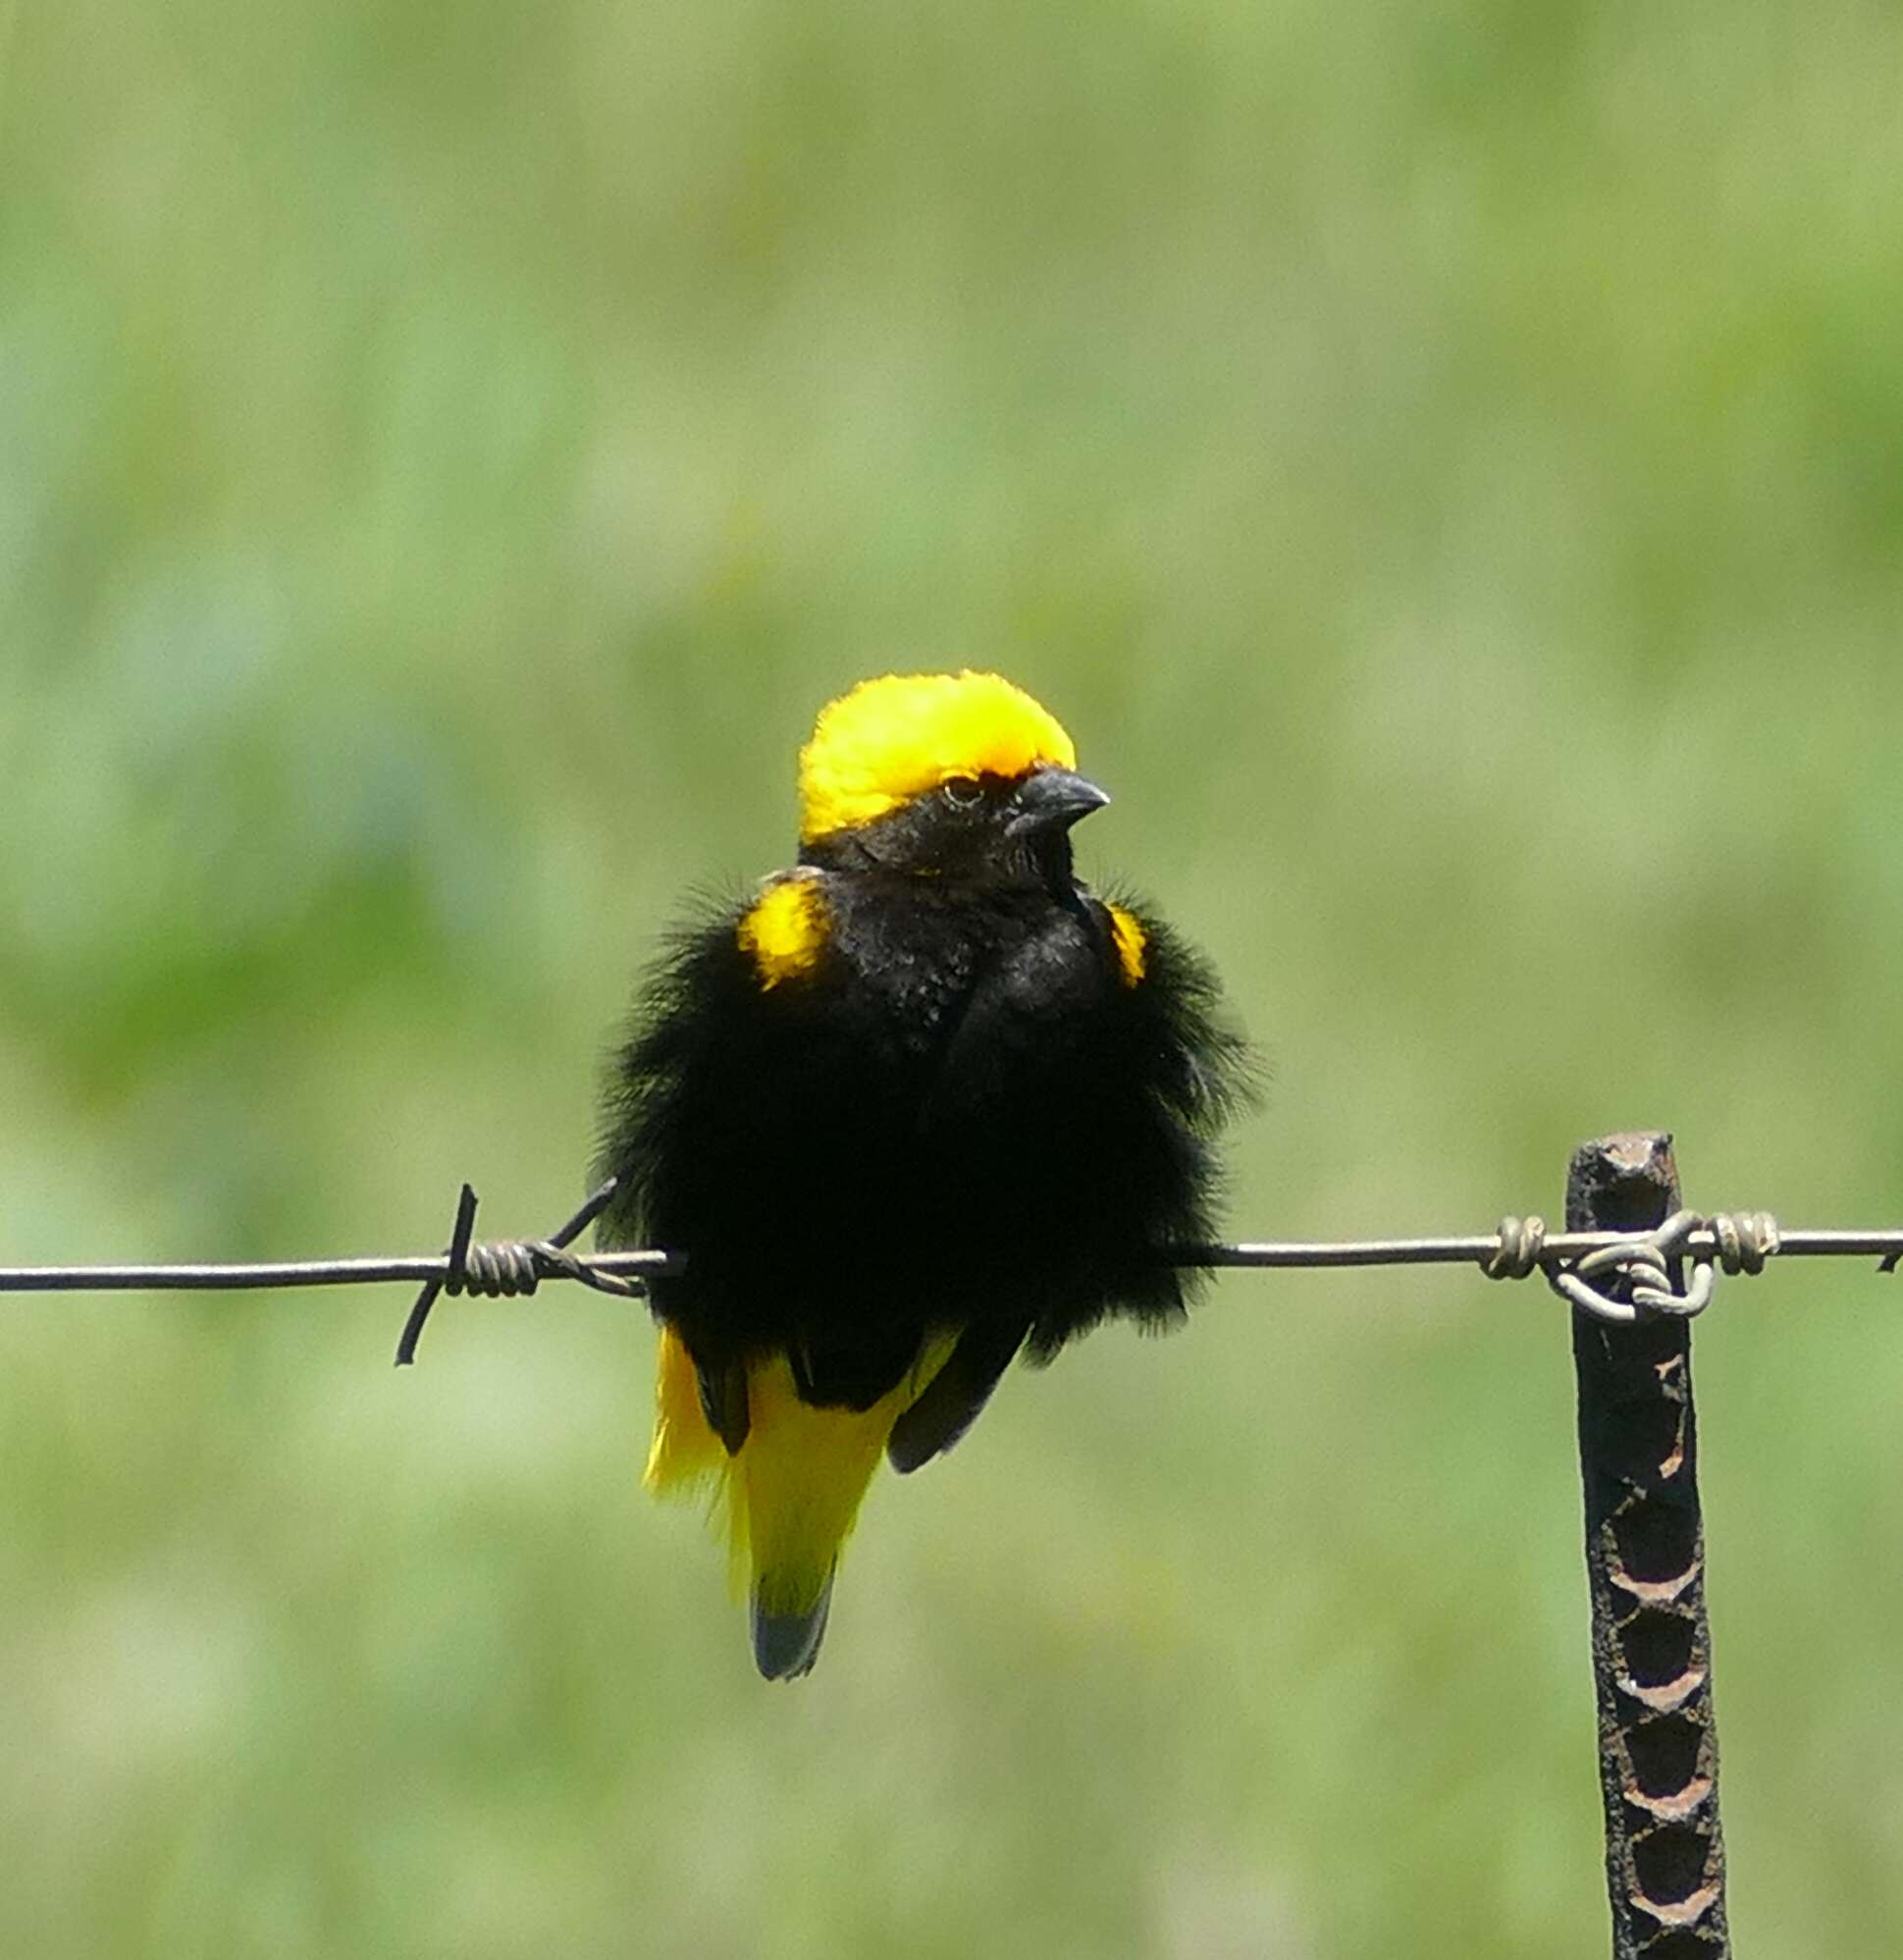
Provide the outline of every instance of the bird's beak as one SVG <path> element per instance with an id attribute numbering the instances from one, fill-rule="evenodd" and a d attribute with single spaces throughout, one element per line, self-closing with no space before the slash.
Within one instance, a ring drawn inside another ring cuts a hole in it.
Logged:
<path id="1" fill-rule="evenodd" d="M 1084 817 L 1109 803 L 1109 795 L 1093 782 L 1074 771 L 1047 766 L 1033 771 L 1012 797 L 1004 834 L 1011 839 L 1065 830 Z"/>

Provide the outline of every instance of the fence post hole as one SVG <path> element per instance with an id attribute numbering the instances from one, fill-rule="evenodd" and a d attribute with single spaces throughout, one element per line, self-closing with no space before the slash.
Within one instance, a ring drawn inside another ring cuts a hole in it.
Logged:
<path id="1" fill-rule="evenodd" d="M 1614 1960 L 1705 1960 L 1729 1953 L 1699 1499 L 1689 1320 L 1665 1315 L 1613 1325 L 1574 1310 L 1572 1325 L 1600 1758 Z M 1670 1135 L 1635 1131 L 1581 1144 L 1569 1167 L 1565 1223 L 1572 1230 L 1646 1231 L 1664 1222 L 1680 1204 Z M 1622 1283 L 1605 1289 L 1610 1298 L 1626 1297 Z"/>

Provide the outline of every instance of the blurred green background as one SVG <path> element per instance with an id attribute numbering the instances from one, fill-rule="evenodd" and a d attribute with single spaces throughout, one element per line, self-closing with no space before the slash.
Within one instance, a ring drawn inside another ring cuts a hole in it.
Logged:
<path id="1" fill-rule="evenodd" d="M 1471 1230 L 1558 1199 L 1571 1144 L 1612 1127 L 1671 1125 L 1694 1204 L 1774 1206 L 1790 1224 L 1882 1223 L 1903 1212 L 1903 226 L 1898 17 L 1873 5 L 1246 7 L 1207 0 L 921 7 L 78 0 L 0 14 L 0 1261 L 292 1255 L 440 1245 L 465 1175 L 492 1234 L 548 1230 L 581 1191 L 599 1061 L 636 970 L 685 889 L 757 876 L 789 855 L 792 753 L 824 698 L 887 667 L 995 664 L 1048 701 L 1118 801 L 1080 840 L 1209 946 L 1277 1073 L 1271 1104 L 1237 1137 L 1231 1224 L 1253 1236 Z M 1008 1389 L 955 1458 L 872 1500 L 814 1679 L 765 1688 L 699 1523 L 640 1496 L 653 1340 L 644 1314 L 576 1292 L 443 1309 L 415 1372 L 390 1370 L 402 1293 L 19 1299 L 0 1315 L 0 1949 L 37 1956 L 1457 1956 L 1605 1952 L 1566 1328 L 1548 1294 L 1452 1273 L 1235 1276 L 1173 1341 L 1112 1332 Z M 1735 1933 L 1759 1960 L 1903 1949 L 1903 1299 L 1868 1271 L 1802 1265 L 1727 1288 L 1697 1342 Z"/>

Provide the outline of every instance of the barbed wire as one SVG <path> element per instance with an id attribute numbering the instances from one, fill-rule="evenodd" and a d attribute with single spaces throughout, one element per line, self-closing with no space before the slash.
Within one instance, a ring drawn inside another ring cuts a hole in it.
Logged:
<path id="1" fill-rule="evenodd" d="M 1491 1234 L 1332 1241 L 1254 1241 L 1168 1247 L 1159 1256 L 1180 1269 L 1322 1269 L 1472 1264 L 1492 1279 L 1524 1279 L 1537 1272 L 1578 1310 L 1614 1324 L 1665 1314 L 1689 1318 L 1710 1304 L 1718 1274 L 1759 1274 L 1772 1257 L 1876 1257 L 1886 1274 L 1903 1262 L 1903 1229 L 1783 1231 L 1769 1211 L 1702 1214 L 1686 1209 L 1646 1232 L 1549 1231 L 1538 1215 L 1505 1217 Z M 531 1297 L 545 1280 L 572 1281 L 618 1297 L 641 1297 L 649 1280 L 685 1271 L 686 1254 L 661 1248 L 635 1248 L 581 1254 L 567 1248 L 606 1208 L 616 1188 L 610 1180 L 548 1238 L 476 1243 L 473 1231 L 478 1200 L 472 1187 L 463 1185 L 449 1245 L 443 1253 L 256 1262 L 105 1264 L 0 1267 L 0 1292 L 252 1291 L 406 1282 L 421 1285 L 397 1344 L 396 1364 L 411 1363 L 429 1314 L 440 1296 Z M 1611 1298 L 1593 1282 L 1605 1275 L 1630 1284 L 1630 1301 Z M 1688 1260 L 1693 1272 L 1682 1285 L 1679 1268 Z"/>

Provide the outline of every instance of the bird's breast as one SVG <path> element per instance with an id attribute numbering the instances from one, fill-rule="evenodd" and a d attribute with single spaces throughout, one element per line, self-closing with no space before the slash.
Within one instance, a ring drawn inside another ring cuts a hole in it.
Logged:
<path id="1" fill-rule="evenodd" d="M 879 1045 L 891 1053 L 943 1066 L 1046 1040 L 1067 1018 L 1085 1014 L 1107 988 L 1105 957 L 1085 907 L 1067 908 L 1040 891 L 985 891 L 916 878 L 900 889 L 848 890 L 835 908 L 836 941 L 849 986 Z"/>

